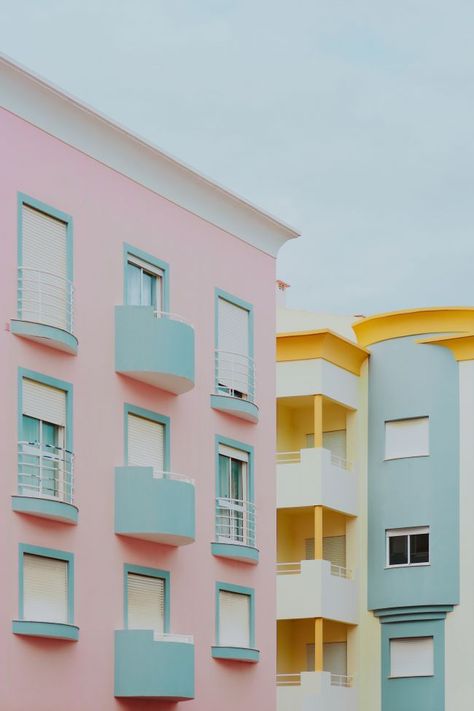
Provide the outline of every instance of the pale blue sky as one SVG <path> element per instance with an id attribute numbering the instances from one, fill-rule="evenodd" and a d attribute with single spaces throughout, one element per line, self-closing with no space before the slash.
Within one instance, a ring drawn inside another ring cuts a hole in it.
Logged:
<path id="1" fill-rule="evenodd" d="M 429 304 L 474 304 L 473 264 L 474 188 L 474 3 L 470 0 L 406 0 L 397 3 L 375 0 L 93 0 L 0 0 L 0 49 L 193 166 L 299 228 L 304 236 L 281 249 L 278 274 L 291 284 L 289 306 L 344 313 L 365 313 Z"/>

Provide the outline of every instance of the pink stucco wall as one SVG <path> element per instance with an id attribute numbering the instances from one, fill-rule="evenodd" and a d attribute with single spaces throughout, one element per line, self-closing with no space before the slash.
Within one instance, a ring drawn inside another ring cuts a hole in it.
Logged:
<path id="1" fill-rule="evenodd" d="M 171 631 L 194 635 L 196 659 L 196 700 L 183 702 L 185 709 L 274 710 L 274 370 L 274 259 L 4 111 L 0 115 L 0 276 L 2 328 L 0 334 L 1 451 L 0 502 L 0 560 L 2 575 L 0 602 L 0 710 L 5 711 L 86 711 L 169 709 L 176 705 L 152 701 L 126 701 L 113 698 L 114 630 L 123 628 L 123 562 L 171 570 Z M 114 372 L 114 305 L 123 303 L 123 242 L 130 243 L 170 263 L 170 309 L 194 323 L 196 335 L 196 386 L 189 393 L 175 397 Z M 123 405 L 126 401 L 171 417 L 171 469 L 196 478 L 197 516 L 196 543 L 179 549 L 114 535 L 114 466 L 123 464 Z M 71 526 L 11 512 L 11 497 L 17 488 L 17 367 L 29 368 L 74 384 L 75 501 L 79 507 L 79 525 Z M 74 216 L 75 331 L 80 343 L 77 358 L 12 335 L 8 330 L 8 319 L 16 317 L 17 201 L 18 190 Z M 10 622 L 18 617 L 18 546 L 19 542 L 71 551 L 75 554 L 75 622 L 81 629 L 78 643 L 14 636 Z M 209 544 L 214 537 L 215 433 L 243 441 L 255 446 L 255 484 L 260 562 L 257 567 L 212 557 Z M 216 286 L 254 304 L 256 377 L 260 422 L 256 425 L 211 410 L 210 401 L 214 375 L 214 290 Z M 211 659 L 215 622 L 215 582 L 219 580 L 256 588 L 256 642 L 262 657 L 257 665 Z"/>

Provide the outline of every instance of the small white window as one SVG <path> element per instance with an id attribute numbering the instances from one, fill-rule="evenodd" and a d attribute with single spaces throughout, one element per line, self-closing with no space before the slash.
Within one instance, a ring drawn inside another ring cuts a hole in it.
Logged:
<path id="1" fill-rule="evenodd" d="M 23 620 L 63 623 L 68 623 L 68 562 L 63 560 L 25 553 L 23 557 Z"/>
<path id="2" fill-rule="evenodd" d="M 416 418 L 395 420 L 385 422 L 385 460 L 414 457 L 429 455 L 429 417 L 418 417 Z"/>
<path id="3" fill-rule="evenodd" d="M 410 677 L 433 676 L 434 672 L 434 650 L 433 637 L 416 637 L 410 638 L 390 639 L 390 676 L 395 678 L 400 677 Z"/>
<path id="4" fill-rule="evenodd" d="M 429 541 L 429 527 L 418 527 L 416 528 L 392 529 L 386 531 L 386 563 L 387 567 L 428 565 L 430 560 Z"/>
<path id="5" fill-rule="evenodd" d="M 165 580 L 161 578 L 132 573 L 127 573 L 128 619 L 128 629 L 149 629 L 159 632 L 164 632 L 165 587 Z"/>
<path id="6" fill-rule="evenodd" d="M 250 595 L 222 590 L 219 593 L 219 638 L 218 642 L 220 646 L 242 647 L 246 648 L 250 648 Z"/>
<path id="7" fill-rule="evenodd" d="M 128 466 L 145 466 L 152 467 L 158 471 L 164 471 L 165 449 L 165 425 L 130 413 L 128 415 L 128 455 L 127 462 Z"/>

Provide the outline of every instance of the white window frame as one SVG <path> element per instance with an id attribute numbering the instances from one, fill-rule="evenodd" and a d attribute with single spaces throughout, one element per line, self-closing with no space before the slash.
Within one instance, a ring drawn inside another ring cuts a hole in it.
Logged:
<path id="1" fill-rule="evenodd" d="M 147 272 L 156 278 L 157 282 L 155 285 L 156 290 L 155 294 L 156 302 L 155 309 L 158 314 L 163 311 L 164 289 L 164 282 L 165 274 L 163 270 L 131 254 L 127 254 L 127 265 L 131 264 L 141 269 L 141 275 L 143 271 Z M 143 279 L 141 278 L 140 284 L 141 296 L 141 300 L 143 300 Z"/>
<path id="2" fill-rule="evenodd" d="M 420 527 L 393 529 L 386 529 L 386 563 L 385 568 L 387 569 L 413 567 L 423 567 L 431 565 L 431 545 L 430 526 L 422 526 Z M 429 543 L 428 554 L 429 558 L 427 562 L 419 563 L 410 563 L 410 537 L 413 535 L 420 535 L 422 534 L 428 534 L 429 538 Z M 404 564 L 390 564 L 389 559 L 389 538 L 399 536 L 408 536 L 408 562 Z"/>

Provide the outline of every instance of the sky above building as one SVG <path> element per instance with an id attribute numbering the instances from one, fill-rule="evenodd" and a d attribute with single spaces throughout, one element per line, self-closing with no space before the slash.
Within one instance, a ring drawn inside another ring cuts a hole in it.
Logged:
<path id="1" fill-rule="evenodd" d="M 290 283 L 288 306 L 339 313 L 366 313 L 426 305 L 474 304 L 473 262 L 474 190 L 474 5 L 471 1 L 411 0 L 396 4 L 375 0 L 77 0 L 0 0 L 0 50 L 244 197 L 300 229 L 303 236 L 283 246 L 278 261 L 278 276 Z"/>

